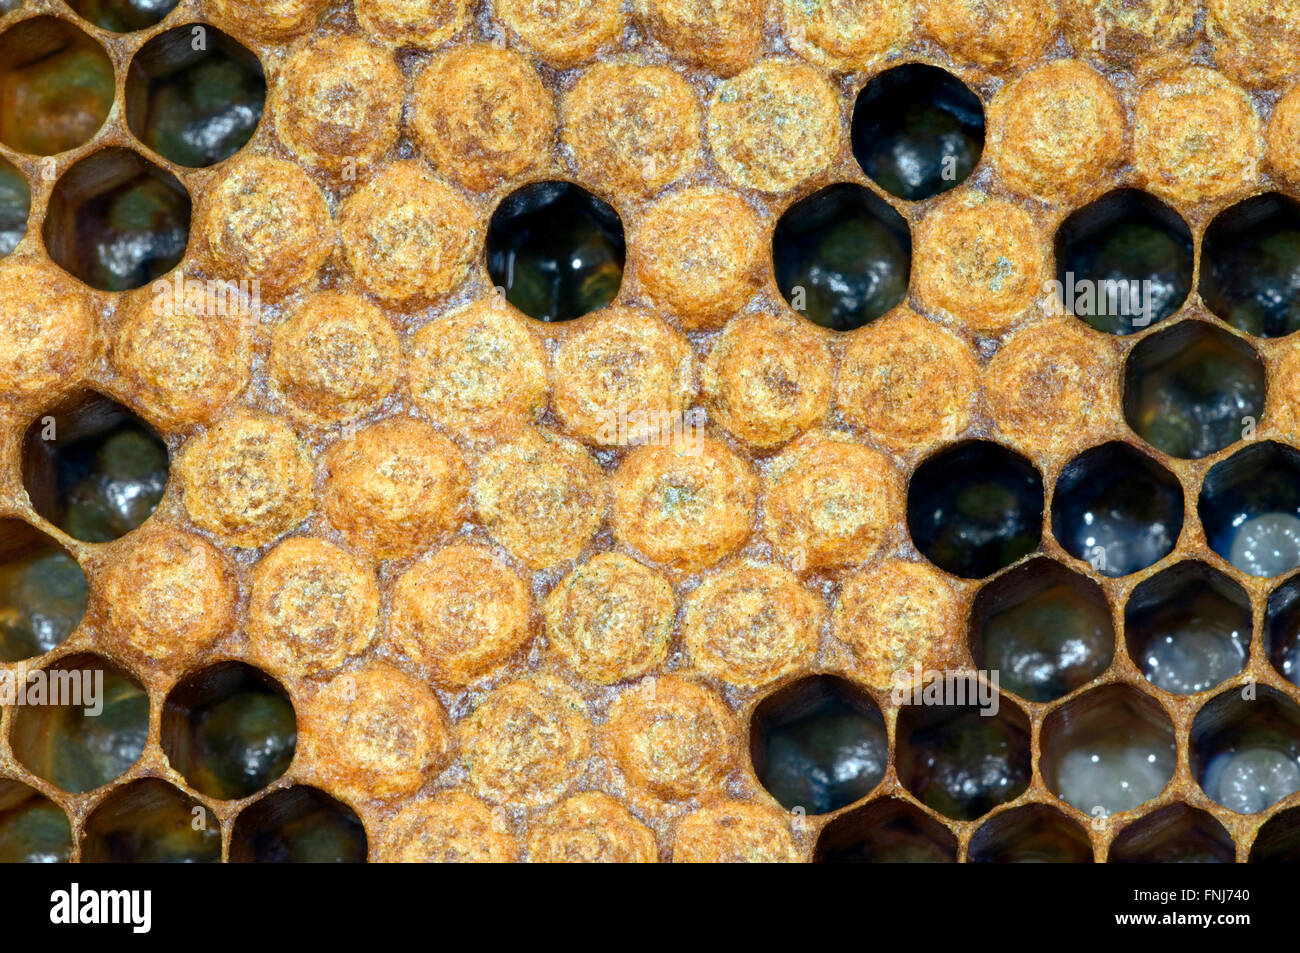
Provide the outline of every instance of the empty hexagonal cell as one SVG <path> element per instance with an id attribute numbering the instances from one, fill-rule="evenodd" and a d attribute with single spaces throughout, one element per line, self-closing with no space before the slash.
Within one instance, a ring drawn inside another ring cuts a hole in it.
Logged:
<path id="1" fill-rule="evenodd" d="M 95 808 L 85 822 L 81 860 L 90 863 L 215 863 L 221 860 L 221 836 L 218 820 L 202 804 L 161 779 L 149 778 L 135 781 L 114 791 Z"/>
<path id="2" fill-rule="evenodd" d="M 22 21 L 0 35 L 0 100 L 5 106 L 0 112 L 0 142 L 16 151 L 36 155 L 52 155 L 79 147 L 93 138 L 108 117 L 115 95 L 115 80 L 112 62 L 101 45 L 71 23 L 47 15 Z"/>
<path id="3" fill-rule="evenodd" d="M 161 744 L 172 765 L 194 789 L 207 796 L 225 800 L 250 796 L 280 777 L 292 762 L 296 744 L 296 717 L 292 703 L 280 683 L 264 673 L 240 662 L 225 662 L 185 677 L 168 695 L 162 715 Z"/>
<path id="4" fill-rule="evenodd" d="M 307 786 L 295 786 L 269 795 L 244 810 L 236 820 L 232 834 L 229 860 L 238 863 L 365 863 L 367 858 L 368 844 L 364 826 L 354 810 L 321 791 Z"/>
<path id="5" fill-rule="evenodd" d="M 625 261 L 625 239 L 621 219 L 610 205 L 570 182 L 550 181 L 530 184 L 510 194 L 492 214 L 487 233 L 487 266 L 494 285 L 505 290 L 505 298 L 523 313 L 542 321 L 568 321 L 608 306 L 619 293 Z"/>
<path id="6" fill-rule="evenodd" d="M 956 187 L 970 176 L 982 156 L 985 138 L 985 114 L 980 100 L 960 79 L 937 67 L 912 62 L 878 73 L 861 91 L 855 103 L 851 133 L 853 152 L 865 174 L 890 194 L 908 200 L 923 200 Z"/>
<path id="7" fill-rule="evenodd" d="M 1280 575 L 1300 566 L 1300 452 L 1289 446 L 1272 442 L 1263 442 L 1246 447 L 1210 469 L 1203 482 L 1197 507 L 1209 547 L 1239 570 L 1252 576 L 1267 577 Z"/>
<path id="8" fill-rule="evenodd" d="M 1100 817 L 1134 808 L 1160 794 L 1173 775 L 1176 762 L 1176 748 L 1172 723 L 1160 706 L 1151 698 L 1126 685 L 1112 684 L 1084 693 L 1049 714 L 1042 727 L 1040 770 L 1049 789 L 1063 800 L 1082 811 Z"/>
<path id="9" fill-rule="evenodd" d="M 31 202 L 30 188 L 24 176 L 8 161 L 0 157 L 0 257 L 6 256 L 13 251 L 26 235 Z"/>
<path id="10" fill-rule="evenodd" d="M 773 260 L 777 284 L 788 304 L 817 324 L 838 331 L 854 330 L 876 319 L 902 302 L 908 290 L 911 264 L 911 238 L 907 223 L 895 210 L 869 190 L 853 183 L 839 183 L 821 190 L 789 207 L 780 219 L 773 233 Z"/>
<path id="11" fill-rule="evenodd" d="M 87 542 L 106 542 L 120 537 L 141 525 L 156 509 L 164 493 L 169 474 L 168 448 L 153 428 L 122 405 L 91 391 L 69 399 L 32 421 L 23 443 L 23 482 L 36 512 L 71 536 Z"/>
<path id="12" fill-rule="evenodd" d="M 146 29 L 163 20 L 178 4 L 180 0 L 67 0 L 68 4 L 83 17 L 102 29 L 122 33 Z"/>
<path id="13" fill-rule="evenodd" d="M 77 560 L 57 542 L 43 532 L 18 519 L 0 519 L 0 662 L 15 662 L 32 658 L 56 648 L 75 630 L 83 618 L 88 602 L 88 585 L 86 577 Z"/>
<path id="14" fill-rule="evenodd" d="M 263 112 L 267 88 L 263 69 L 257 57 L 228 35 L 207 25 L 195 24 L 175 28 L 152 39 L 134 56 L 126 82 L 126 117 L 132 132 L 146 145 L 172 162 L 189 167 L 205 167 L 226 159 L 243 147 L 254 134 Z"/>
<path id="15" fill-rule="evenodd" d="M 1191 730 L 1190 768 L 1208 797 L 1240 815 L 1257 813 L 1300 790 L 1300 706 L 1268 686 L 1252 686 L 1253 696 L 1244 698 L 1242 692 L 1232 688 L 1209 701 L 1196 715 Z"/>
<path id="16" fill-rule="evenodd" d="M 1131 594 L 1125 609 L 1126 642 L 1130 657 L 1156 687 L 1175 694 L 1190 694 L 1209 690 L 1243 670 L 1248 657 L 1252 617 L 1249 596 L 1238 584 L 1204 563 L 1187 561 L 1143 581 Z"/>
<path id="17" fill-rule="evenodd" d="M 756 709 L 751 720 L 750 749 L 756 776 L 770 794 L 788 809 L 803 808 L 808 815 L 829 813 L 863 798 L 883 779 L 888 759 L 888 739 L 882 715 L 870 697 L 847 681 L 829 675 L 805 679 L 768 697 Z"/>
<path id="18" fill-rule="evenodd" d="M 1115 630 L 1105 595 L 1098 584 L 1050 559 L 1040 558 L 1016 568 L 985 585 L 974 601 L 969 632 L 972 655 L 977 668 L 997 675 L 1000 687 L 1033 702 L 1049 702 L 1082 686 L 1108 670 L 1114 654 Z"/>
<path id="19" fill-rule="evenodd" d="M 943 825 L 910 803 L 893 797 L 874 801 L 834 819 L 821 832 L 814 851 L 814 861 L 818 863 L 954 863 L 957 858 L 957 840 Z"/>
<path id="20" fill-rule="evenodd" d="M 1063 470 L 1056 485 L 1052 505 L 1052 530 L 1059 543 L 1070 555 L 1088 562 L 1102 575 L 1118 577 L 1149 567 L 1172 552 L 1181 533 L 1184 513 L 1183 491 L 1177 479 L 1149 456 L 1124 443 L 1114 442 L 1089 449 L 1072 460 Z"/>
<path id="21" fill-rule="evenodd" d="M 1272 664 L 1283 676 L 1294 684 L 1300 685 L 1300 574 L 1289 579 L 1270 594 L 1267 604 L 1263 635 L 1265 651 Z"/>
<path id="22" fill-rule="evenodd" d="M 1203 321 L 1187 321 L 1140 341 L 1129 356 L 1125 374 L 1124 413 L 1129 426 L 1148 443 L 1171 456 L 1196 459 L 1214 453 L 1242 439 L 1245 426 L 1259 420 L 1264 408 L 1266 379 L 1263 363 L 1248 342 Z"/>
<path id="23" fill-rule="evenodd" d="M 15 687 L 24 693 L 12 713 L 11 746 L 15 757 L 34 774 L 71 793 L 83 793 L 110 783 L 131 768 L 143 752 L 148 735 L 149 699 L 139 680 L 98 655 L 82 654 L 65 658 L 44 669 L 28 673 Z"/>
<path id="24" fill-rule="evenodd" d="M 1235 859 L 1235 850 L 1231 837 L 1219 822 L 1206 812 L 1181 804 L 1172 804 L 1130 824 L 1122 830 L 1112 843 L 1107 856 L 1109 863 L 1232 863 Z"/>
<path id="25" fill-rule="evenodd" d="M 1243 331 L 1257 336 L 1278 337 L 1300 330 L 1300 203 L 1280 193 L 1269 193 L 1248 199 L 1220 213 L 1208 227 L 1203 242 L 1199 291 L 1208 307 L 1220 318 Z"/>
<path id="26" fill-rule="evenodd" d="M 1249 857 L 1250 863 L 1271 863 L 1278 862 L 1289 863 L 1300 862 L 1300 808 L 1292 808 L 1278 814 L 1266 822 L 1259 830 L 1253 843 Z"/>
<path id="27" fill-rule="evenodd" d="M 72 833 L 69 819 L 56 804 L 27 785 L 5 778 L 0 778 L 0 863 L 57 863 L 69 861 L 72 849 Z"/>
<path id="28" fill-rule="evenodd" d="M 1092 863 L 1094 858 L 1090 840 L 1079 825 L 1048 805 L 1030 804 L 999 813 L 983 824 L 972 837 L 968 849 L 967 858 L 970 863 Z"/>
<path id="29" fill-rule="evenodd" d="M 923 803 L 945 815 L 960 820 L 974 820 L 999 805 L 1015 799 L 1027 789 L 1031 776 L 1029 718 L 1013 704 L 1000 698 L 988 683 L 980 687 L 974 679 L 958 677 L 949 680 L 949 686 L 971 703 L 936 706 L 913 704 L 901 706 L 897 726 L 897 772 L 904 785 Z"/>
<path id="30" fill-rule="evenodd" d="M 1056 280 L 1063 307 L 1069 312 L 1098 330 L 1121 335 L 1133 333 L 1167 318 L 1179 309 L 1191 291 L 1194 267 L 1193 238 L 1187 223 L 1171 208 L 1149 194 L 1133 189 L 1122 189 L 1106 195 L 1069 215 L 1059 228 L 1055 240 Z"/>
<path id="31" fill-rule="evenodd" d="M 989 441 L 968 441 L 943 450 L 927 459 L 915 472 L 908 487 L 907 522 L 913 540 L 920 552 L 941 569 L 964 578 L 984 578 L 1033 552 L 1040 544 L 1043 515 L 1043 483 L 1038 470 L 1024 457 Z"/>
<path id="32" fill-rule="evenodd" d="M 183 258 L 188 245 L 192 206 L 188 192 L 175 176 L 127 148 L 110 148 L 82 160 L 60 178 L 51 195 L 42 237 L 51 258 L 72 275 L 94 288 L 104 291 L 125 291 L 145 286 L 173 269 Z"/>

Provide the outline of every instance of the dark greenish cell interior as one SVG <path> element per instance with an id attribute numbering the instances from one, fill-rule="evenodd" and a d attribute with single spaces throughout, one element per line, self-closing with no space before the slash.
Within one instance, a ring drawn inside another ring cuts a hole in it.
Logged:
<path id="1" fill-rule="evenodd" d="M 1176 312 L 1191 292 L 1194 266 L 1193 240 L 1189 227 L 1177 213 L 1153 197 L 1137 190 L 1128 189 L 1114 192 L 1071 214 L 1059 228 L 1055 242 L 1057 274 L 1064 309 L 1098 330 L 1117 335 L 1127 335 L 1164 320 Z"/>
<path id="2" fill-rule="evenodd" d="M 1151 566 L 1172 551 L 1181 533 L 1183 517 L 1183 494 L 1179 482 L 1152 459 L 1125 444 L 1111 443 L 1087 451 L 1067 465 L 1057 485 L 1052 504 L 1052 527 L 1057 540 L 1072 556 L 1090 563 L 1097 572 L 1116 578 Z"/>
<path id="3" fill-rule="evenodd" d="M 1203 322 L 1188 322 L 1139 342 L 1127 364 L 1124 406 L 1126 420 L 1136 433 L 1153 446 L 1175 457 L 1197 459 L 1214 453 L 1243 438 L 1246 417 L 1258 423 L 1264 409 L 1266 382 L 1264 365 L 1248 344 Z"/>
<path id="4" fill-rule="evenodd" d="M 115 792 L 98 807 L 87 821 L 82 850 L 82 862 L 101 863 L 213 863 L 221 861 L 221 837 L 218 819 L 195 801 L 170 785 L 157 779 L 146 779 L 127 786 Z"/>
<path id="5" fill-rule="evenodd" d="M 266 80 L 256 57 L 229 37 L 211 27 L 203 26 L 202 49 L 194 50 L 194 27 L 184 26 L 153 39 L 138 53 L 127 78 L 128 124 L 142 142 L 171 161 L 186 167 L 206 167 L 222 161 L 240 150 L 253 136 L 261 117 L 266 96 Z"/>
<path id="6" fill-rule="evenodd" d="M 998 815 L 992 819 L 973 836 L 968 852 L 968 861 L 974 863 L 1088 863 L 1094 860 L 1091 845 L 1082 830 L 1075 824 L 1049 809 L 1036 805 Z"/>
<path id="7" fill-rule="evenodd" d="M 1274 192 L 1248 199 L 1219 214 L 1208 228 L 1203 242 L 1200 293 L 1210 309 L 1225 322 L 1252 335 L 1277 338 L 1300 330 L 1300 203 Z"/>
<path id="8" fill-rule="evenodd" d="M 130 768 L 139 758 L 144 749 L 148 733 L 149 699 L 138 682 L 99 659 L 92 659 L 75 669 L 70 665 L 62 670 L 74 673 L 82 686 L 82 705 L 30 705 L 16 708 L 13 742 L 14 753 L 29 770 L 67 792 L 84 793 L 110 783 Z M 102 711 L 94 715 L 94 707 L 85 705 L 99 692 Z M 92 680 L 87 688 L 87 672 Z"/>
<path id="9" fill-rule="evenodd" d="M 949 573 L 966 578 L 983 578 L 1033 552 L 1040 542 L 1043 510 L 1043 488 L 1040 473 L 1024 458 L 997 445 L 974 440 L 942 452 L 924 462 L 914 474 L 908 490 L 907 523 L 916 547 L 932 562 Z"/>
<path id="10" fill-rule="evenodd" d="M 68 818 L 58 806 L 37 792 L 17 782 L 0 780 L 0 863 L 59 863 L 69 861 L 72 849 L 72 833 Z"/>
<path id="11" fill-rule="evenodd" d="M 610 305 L 619 292 L 625 260 L 625 242 L 622 221 L 611 206 L 572 183 L 553 181 L 528 185 L 506 198 L 492 215 L 487 234 L 487 264 L 494 285 L 504 289 L 509 303 L 534 319 L 550 322 L 572 320 Z"/>
<path id="12" fill-rule="evenodd" d="M 1290 579 L 1271 594 L 1268 599 L 1264 627 L 1265 648 L 1272 664 L 1292 684 L 1300 685 L 1300 576 Z"/>
<path id="13" fill-rule="evenodd" d="M 750 745 L 757 776 L 767 791 L 788 809 L 802 808 L 810 815 L 829 813 L 865 797 L 883 778 L 888 757 L 888 741 L 883 719 L 872 702 L 833 678 L 815 678 L 795 685 L 765 700 L 755 714 Z"/>
<path id="14" fill-rule="evenodd" d="M 197 791 L 224 800 L 248 797 L 282 775 L 293 759 L 296 742 L 296 718 L 292 704 L 277 683 L 251 667 L 237 663 L 227 663 L 186 679 L 168 698 L 163 721 L 163 747 L 173 765 Z"/>
<path id="15" fill-rule="evenodd" d="M 934 721 L 917 726 L 915 718 L 900 718 L 899 772 L 907 787 L 927 806 L 957 820 L 974 820 L 998 805 L 1014 799 L 1026 790 L 1030 779 L 1030 753 L 1028 732 L 1001 714 L 994 716 L 984 714 L 978 708 L 957 709 Z"/>
<path id="16" fill-rule="evenodd" d="M 874 320 L 904 301 L 910 279 L 911 239 L 906 221 L 891 207 L 868 190 L 852 183 L 840 183 L 822 190 L 790 207 L 782 216 L 773 233 L 773 259 L 777 283 L 787 303 L 816 324 L 839 331 L 853 330 Z"/>
<path id="17" fill-rule="evenodd" d="M 853 113 L 851 136 L 854 155 L 865 174 L 890 194 L 906 200 L 923 200 L 957 187 L 971 175 L 982 155 L 985 137 L 985 115 L 979 99 L 960 79 L 937 67 L 921 64 L 908 64 L 885 71 L 872 79 L 858 96 Z"/>
<path id="18" fill-rule="evenodd" d="M 1235 849 L 1228 834 L 1211 815 L 1177 804 L 1143 819 L 1124 831 L 1112 845 L 1107 857 L 1107 863 L 1232 863 L 1235 859 Z"/>
<path id="19" fill-rule="evenodd" d="M 183 259 L 188 241 L 192 203 L 187 193 L 175 183 L 153 174 L 143 173 L 82 201 L 75 210 L 74 258 L 58 262 L 87 284 L 102 291 L 123 291 L 142 287 L 172 270 Z"/>
<path id="20" fill-rule="evenodd" d="M 8 162 L 0 159 L 0 257 L 10 254 L 26 234 L 31 201 L 30 189 L 23 175 Z"/>
<path id="21" fill-rule="evenodd" d="M 956 863 L 956 846 L 948 832 L 935 821 L 909 805 L 885 802 L 876 802 L 835 819 L 823 829 L 815 849 L 814 860 L 819 863 Z"/>
<path id="22" fill-rule="evenodd" d="M 0 662 L 16 662 L 36 657 L 57 647 L 74 631 L 84 615 L 88 602 L 88 583 L 80 565 L 67 551 L 52 541 L 45 539 L 0 556 Z"/>
<path id="23" fill-rule="evenodd" d="M 1293 863 L 1300 862 L 1300 808 L 1292 808 L 1276 815 L 1263 825 L 1255 839 L 1248 858 L 1251 863 Z M 1225 862 L 1232 862 L 1231 854 Z"/>
<path id="24" fill-rule="evenodd" d="M 1260 518 L 1274 519 L 1289 524 L 1300 517 L 1300 453 L 1288 445 L 1261 441 L 1248 445 L 1212 467 L 1202 483 L 1198 511 L 1210 548 L 1245 572 L 1259 576 L 1278 575 L 1295 567 L 1295 546 L 1276 537 L 1249 560 L 1237 560 L 1240 537 L 1252 534 L 1252 525 Z"/>
<path id="25" fill-rule="evenodd" d="M 102 29 L 122 33 L 145 29 L 161 21 L 178 4 L 180 0 L 68 0 L 70 6 L 86 19 Z"/>
<path id="26" fill-rule="evenodd" d="M 1230 688 L 1202 707 L 1194 719 L 1191 730 L 1189 760 L 1192 773 L 1208 797 L 1237 814 L 1256 814 L 1300 789 L 1300 707 L 1280 692 L 1269 687 L 1259 686 L 1251 697 L 1243 698 L 1241 692 Z"/>
<path id="27" fill-rule="evenodd" d="M 364 863 L 367 857 L 367 840 L 362 822 L 352 809 L 323 793 L 312 788 L 294 787 L 271 795 L 245 810 L 238 818 L 232 836 L 230 859 L 235 862 L 278 863 Z"/>

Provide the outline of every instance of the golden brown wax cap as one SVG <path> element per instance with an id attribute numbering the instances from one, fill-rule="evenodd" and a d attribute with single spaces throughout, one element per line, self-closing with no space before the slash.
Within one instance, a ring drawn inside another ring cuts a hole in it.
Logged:
<path id="1" fill-rule="evenodd" d="M 1136 4 L 1128 0 L 1061 0 L 1061 10 L 1066 33 L 1078 54 L 1093 60 L 1132 70 L 1142 75 L 1155 75 L 1185 52 L 1196 36 L 1196 15 L 1200 6 L 1199 0 L 1149 0 Z"/>
<path id="2" fill-rule="evenodd" d="M 1057 0 L 1001 0 L 994 4 L 983 0 L 927 0 L 922 18 L 924 30 L 942 45 L 955 59 L 993 69 L 1016 69 L 1042 55 L 1051 42 L 1058 22 Z"/>
<path id="3" fill-rule="evenodd" d="M 702 808 L 684 818 L 678 825 L 674 841 L 672 859 L 674 863 L 794 863 L 804 859 L 790 832 L 789 816 L 777 808 L 740 801 L 723 801 Z"/>
<path id="4" fill-rule="evenodd" d="M 311 28 L 328 3 L 328 0 L 210 0 L 211 14 L 221 24 L 230 26 L 234 35 L 251 34 L 259 38 L 272 41 L 284 41 L 304 32 Z"/>
<path id="5" fill-rule="evenodd" d="M 528 842 L 528 861 L 535 863 L 651 863 L 658 861 L 654 834 L 615 799 L 601 792 L 590 792 L 572 796 L 558 804 L 532 826 Z"/>
<path id="6" fill-rule="evenodd" d="M 437 792 L 429 798 L 415 801 L 403 807 L 385 826 L 385 834 L 379 848 L 381 861 L 400 863 L 508 863 L 517 860 L 519 845 L 502 818 L 487 804 L 465 791 L 457 789 Z"/>
<path id="7" fill-rule="evenodd" d="M 498 0 L 494 6 L 495 17 L 528 49 L 553 66 L 563 68 L 579 64 L 619 38 L 625 23 L 621 0 L 574 0 L 558 5 L 550 0 Z"/>
<path id="8" fill-rule="evenodd" d="M 1293 186 L 1300 187 L 1300 85 L 1296 85 L 1281 97 L 1274 109 L 1267 134 L 1268 161 L 1274 172 Z"/>
<path id="9" fill-rule="evenodd" d="M 1228 75 L 1246 86 L 1268 86 L 1294 79 L 1300 66 L 1300 4 L 1293 0 L 1208 0 L 1205 32 L 1213 48 L 1215 63 Z"/>
<path id="10" fill-rule="evenodd" d="M 392 46 L 433 48 L 452 38 L 467 25 L 470 13 L 468 0 L 354 0 L 354 7 L 358 20 L 368 36 Z"/>
<path id="11" fill-rule="evenodd" d="M 757 0 L 636 0 L 637 17 L 650 35 L 664 45 L 679 59 L 723 75 L 734 74 L 755 60 L 761 51 L 764 14 L 762 3 Z"/>
<path id="12" fill-rule="evenodd" d="M 0 394 L 17 406 L 25 406 L 36 400 L 52 401 L 78 384 L 97 351 L 98 335 L 95 316 L 87 294 L 55 267 L 19 259 L 9 259 L 0 264 Z"/>
<path id="13" fill-rule="evenodd" d="M 830 0 L 815 5 L 800 0 L 780 0 L 778 10 L 782 31 L 792 49 L 802 57 L 829 69 L 846 72 L 861 70 L 872 65 L 900 48 L 911 36 L 915 15 L 914 0 Z"/>

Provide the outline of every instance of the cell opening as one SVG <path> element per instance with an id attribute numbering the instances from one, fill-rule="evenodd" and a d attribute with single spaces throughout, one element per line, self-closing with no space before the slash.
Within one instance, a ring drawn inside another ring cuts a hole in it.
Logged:
<path id="1" fill-rule="evenodd" d="M 1272 664 L 1281 675 L 1293 684 L 1300 685 L 1300 574 L 1290 578 L 1270 594 L 1267 602 L 1263 636 L 1265 653 Z"/>
<path id="2" fill-rule="evenodd" d="M 133 32 L 146 29 L 162 21 L 178 4 L 180 0 L 66 0 L 69 6 L 85 19 L 102 29 L 119 33 Z"/>
<path id="3" fill-rule="evenodd" d="M 874 801 L 834 818 L 820 833 L 814 851 L 814 863 L 955 863 L 957 859 L 957 843 L 955 837 L 940 823 L 909 802 L 891 798 Z"/>
<path id="4" fill-rule="evenodd" d="M 1230 836 L 1220 823 L 1206 812 L 1181 804 L 1172 804 L 1126 826 L 1111 844 L 1107 857 L 1109 863 L 1232 863 L 1235 859 L 1235 848 Z"/>
<path id="5" fill-rule="evenodd" d="M 1203 481 L 1198 504 L 1198 511 L 1210 548 L 1237 569 L 1252 576 L 1271 577 L 1286 573 L 1300 566 L 1300 453 L 1288 446 L 1272 442 L 1262 442 L 1248 446 L 1211 468 Z"/>
<path id="6" fill-rule="evenodd" d="M 1245 698 L 1235 689 L 1228 690 L 1206 703 L 1192 722 L 1189 758 L 1192 773 L 1209 798 L 1222 806 L 1239 814 L 1256 814 L 1300 790 L 1300 707 L 1270 686 L 1256 685 L 1253 697 Z"/>
<path id="7" fill-rule="evenodd" d="M 21 172 L 5 159 L 0 158 L 0 258 L 9 255 L 26 236 L 31 204 L 31 194 L 30 187 Z"/>
<path id="8" fill-rule="evenodd" d="M 232 833 L 229 860 L 236 863 L 366 863 L 368 847 L 366 834 L 360 818 L 351 808 L 315 788 L 297 786 L 270 794 L 247 808 L 237 817 Z"/>
<path id="9" fill-rule="evenodd" d="M 0 662 L 18 662 L 39 656 L 61 645 L 80 624 L 88 605 L 89 589 L 85 574 L 75 557 L 56 541 L 38 529 L 18 519 L 0 519 Z"/>
<path id="10" fill-rule="evenodd" d="M 1282 812 L 1269 820 L 1259 829 L 1249 855 L 1249 863 L 1294 863 L 1300 860 L 1300 808 L 1293 808 Z"/>
<path id="11" fill-rule="evenodd" d="M 221 834 L 217 818 L 200 803 L 164 781 L 154 778 L 138 780 L 115 791 L 96 807 L 86 821 L 81 858 L 86 863 L 215 863 L 221 860 Z"/>
<path id="12" fill-rule="evenodd" d="M 1029 804 L 999 813 L 982 825 L 971 838 L 967 853 L 968 863 L 1091 863 L 1094 859 L 1091 843 L 1080 826 L 1050 806 L 1043 804 Z"/>
<path id="13" fill-rule="evenodd" d="M 0 777 L 0 863 L 64 863 L 70 859 L 73 847 L 71 826 L 68 818 L 61 808 L 39 792 L 22 783 Z"/>
<path id="14" fill-rule="evenodd" d="M 1221 212 L 1208 226 L 1203 242 L 1199 291 L 1209 309 L 1225 322 L 1249 334 L 1271 338 L 1288 335 L 1300 328 L 1300 203 L 1277 192 L 1252 197 Z"/>

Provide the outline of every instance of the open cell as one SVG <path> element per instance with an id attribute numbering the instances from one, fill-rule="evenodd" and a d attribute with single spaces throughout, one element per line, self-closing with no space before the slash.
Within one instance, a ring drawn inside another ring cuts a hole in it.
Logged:
<path id="1" fill-rule="evenodd" d="M 36 657 L 57 647 L 76 629 L 85 614 L 89 597 L 87 578 L 74 556 L 55 540 L 29 524 L 17 519 L 0 519 L 0 662 L 16 662 Z"/>
<path id="2" fill-rule="evenodd" d="M 230 860 L 236 863 L 364 863 L 367 858 L 367 837 L 361 821 L 351 808 L 315 788 L 298 786 L 272 793 L 244 810 L 236 820 L 231 839 Z"/>

